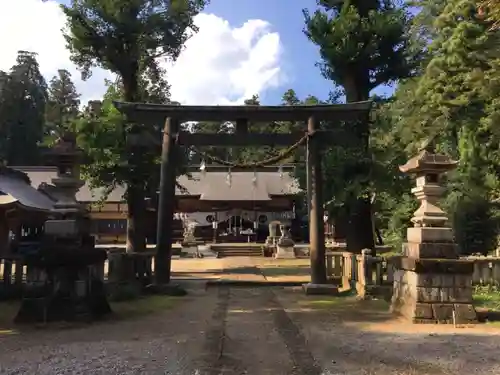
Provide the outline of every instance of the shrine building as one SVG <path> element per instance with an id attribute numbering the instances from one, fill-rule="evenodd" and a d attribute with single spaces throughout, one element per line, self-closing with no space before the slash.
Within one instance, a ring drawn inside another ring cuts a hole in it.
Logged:
<path id="1" fill-rule="evenodd" d="M 294 166 L 274 167 L 264 167 L 249 171 L 233 170 L 229 173 L 227 167 L 209 166 L 202 172 L 198 167 L 191 167 L 188 175 L 179 177 L 178 182 L 182 189 L 176 188 L 176 212 L 174 216 L 174 241 L 181 241 L 183 234 L 183 221 L 196 222 L 195 236 L 202 241 L 235 242 L 263 242 L 269 234 L 269 223 L 276 221 L 290 225 L 292 234 L 296 240 L 301 240 L 301 223 L 295 212 L 297 205 L 301 204 L 298 185 L 292 174 Z M 90 212 L 94 234 L 98 243 L 124 243 L 126 238 L 127 216 L 127 205 L 124 199 L 125 187 L 116 187 L 103 202 L 103 190 L 90 188 L 89 184 L 85 184 L 77 194 L 77 200 L 87 206 Z M 56 193 L 51 180 L 58 174 L 55 167 L 42 166 L 12 167 L 24 173 L 29 177 L 32 187 L 52 196 Z M 155 243 L 156 235 L 157 199 L 149 199 L 147 218 L 147 243 Z"/>
<path id="2" fill-rule="evenodd" d="M 28 176 L 24 173 L 4 166 L 0 166 L 0 255 L 7 255 L 11 253 L 21 252 L 27 253 L 38 248 L 38 243 L 42 236 L 44 223 L 51 214 L 55 202 L 42 192 L 33 187 Z"/>

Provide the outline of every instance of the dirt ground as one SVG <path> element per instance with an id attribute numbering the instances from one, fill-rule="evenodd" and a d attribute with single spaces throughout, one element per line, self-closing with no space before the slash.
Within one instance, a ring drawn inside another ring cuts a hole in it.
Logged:
<path id="1" fill-rule="evenodd" d="M 388 312 L 385 301 L 359 301 L 352 297 L 308 297 L 297 287 L 249 287 L 213 286 L 207 288 L 204 281 L 183 281 L 190 292 L 169 308 L 143 317 L 121 321 L 96 323 L 85 327 L 66 329 L 46 329 L 17 332 L 0 331 L 0 374 L 138 374 L 213 375 L 229 374 L 282 375 L 442 375 L 469 374 L 500 375 L 500 329 L 493 325 L 459 328 L 429 325 L 410 325 L 393 319 Z M 227 278 L 232 274 L 230 269 L 222 267 Z"/>

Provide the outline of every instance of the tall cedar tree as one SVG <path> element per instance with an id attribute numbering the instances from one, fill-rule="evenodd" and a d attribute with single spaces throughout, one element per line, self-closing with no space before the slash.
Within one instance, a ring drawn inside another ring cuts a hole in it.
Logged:
<path id="1" fill-rule="evenodd" d="M 123 97 L 126 102 L 137 102 L 145 100 L 141 94 L 141 82 L 144 76 L 160 78 L 162 72 L 157 61 L 161 56 L 175 61 L 192 31 L 197 31 L 192 18 L 199 13 L 205 4 L 203 0 L 73 0 L 67 5 L 61 5 L 67 19 L 67 32 L 65 36 L 72 60 L 81 68 L 83 79 L 90 77 L 92 67 L 98 66 L 117 74 L 123 86 Z M 145 199 L 147 189 L 144 183 L 144 177 L 149 172 L 141 169 L 141 154 L 132 152 L 129 157 L 129 173 L 126 179 L 127 190 L 126 197 L 128 206 L 127 251 L 141 251 L 145 249 L 145 216 L 146 212 Z M 136 131 L 135 125 L 125 125 L 125 133 Z"/>
<path id="2" fill-rule="evenodd" d="M 457 173 L 452 175 L 451 193 L 447 200 L 452 209 L 456 231 L 456 237 L 462 251 L 467 253 L 487 251 L 494 247 L 497 223 L 490 211 L 494 205 L 490 202 L 498 199 L 500 188 L 500 133 L 498 129 L 499 89 L 500 56 L 497 51 L 500 40 L 499 32 L 491 29 L 492 23 L 479 11 L 475 0 L 449 0 L 443 11 L 435 20 L 436 37 L 429 47 L 431 58 L 423 76 L 419 79 L 416 91 L 416 104 L 419 110 L 414 133 L 421 135 L 438 135 L 440 146 L 447 145 L 446 150 L 461 161 Z"/>
<path id="3" fill-rule="evenodd" d="M 51 79 L 48 91 L 48 100 L 46 114 L 46 123 L 45 133 L 49 136 L 60 135 L 70 128 L 74 119 L 76 119 L 79 113 L 80 95 L 77 91 L 75 86 L 71 78 L 71 73 L 63 69 L 58 71 L 58 74 Z"/>
<path id="4" fill-rule="evenodd" d="M 305 33 L 310 40 L 319 47 L 321 58 L 320 68 L 323 76 L 343 88 L 347 102 L 352 102 L 368 100 L 372 90 L 381 85 L 388 84 L 409 76 L 414 72 L 415 60 L 412 55 L 409 31 L 410 16 L 405 8 L 390 0 L 318 0 L 319 8 L 312 15 L 304 9 L 305 23 Z M 369 190 L 370 162 L 365 162 L 353 169 L 365 175 L 360 177 L 362 189 L 346 201 L 349 217 L 347 243 L 349 250 L 358 252 L 364 248 L 374 249 L 374 241 L 372 221 L 372 213 Z M 370 131 L 368 123 L 357 123 L 353 129 L 360 143 L 360 148 L 364 150 L 365 160 L 371 160 L 369 153 L 369 135 Z"/>
<path id="5" fill-rule="evenodd" d="M 47 84 L 39 69 L 36 53 L 25 51 L 19 51 L 15 65 L 11 69 L 9 73 L 0 73 L 0 158 L 12 165 L 37 165 L 40 161 L 39 143 L 42 141 L 45 123 L 45 111 L 47 100 Z"/>

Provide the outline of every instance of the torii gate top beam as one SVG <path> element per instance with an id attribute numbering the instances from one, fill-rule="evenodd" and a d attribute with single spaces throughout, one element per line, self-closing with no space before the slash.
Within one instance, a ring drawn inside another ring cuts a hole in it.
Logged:
<path id="1" fill-rule="evenodd" d="M 158 124 L 164 122 L 166 118 L 171 117 L 181 122 L 190 121 L 234 121 L 242 119 L 259 122 L 284 121 L 305 121 L 312 117 L 319 121 L 323 120 L 346 121 L 366 120 L 372 106 L 372 101 L 364 101 L 344 104 L 322 105 L 270 106 L 243 105 L 239 106 L 195 106 L 118 102 L 114 102 L 115 107 L 131 121 L 146 124 Z"/>

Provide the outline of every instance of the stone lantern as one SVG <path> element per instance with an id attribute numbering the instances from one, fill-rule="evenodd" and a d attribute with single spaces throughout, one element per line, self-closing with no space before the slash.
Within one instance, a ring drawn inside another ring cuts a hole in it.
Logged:
<path id="1" fill-rule="evenodd" d="M 79 190 L 85 183 L 80 177 L 80 164 L 83 160 L 83 151 L 76 146 L 76 137 L 72 134 L 66 134 L 58 139 L 52 148 L 47 154 L 47 162 L 57 167 L 57 177 L 53 178 L 52 182 L 56 189 L 57 193 L 54 198 L 57 200 L 54 206 L 54 213 L 60 218 L 68 222 L 87 216 L 85 208 L 76 200 L 76 195 Z M 67 232 L 68 228 L 64 229 L 58 228 L 53 230 L 60 233 Z M 53 232 L 50 226 L 53 223 L 49 223 L 49 233 Z M 82 230 L 86 230 L 88 228 L 78 228 Z"/>
<path id="2" fill-rule="evenodd" d="M 395 273 L 391 311 L 416 323 L 434 322 L 438 323 L 471 323 L 478 319 L 472 303 L 472 282 L 473 262 L 466 260 L 459 260 L 457 246 L 454 241 L 453 231 L 449 224 L 447 214 L 437 205 L 445 190 L 440 183 L 442 175 L 446 172 L 455 169 L 458 163 L 447 156 L 435 152 L 432 144 L 428 143 L 419 153 L 399 169 L 403 172 L 414 175 L 416 179 L 416 186 L 411 191 L 421 203 L 411 220 L 414 226 L 407 229 L 407 241 L 403 246 L 403 255 Z"/>
<path id="3" fill-rule="evenodd" d="M 47 155 L 48 162 L 57 167 L 57 176 L 52 181 L 55 187 L 52 196 L 54 200 L 53 219 L 47 220 L 44 226 L 44 236 L 40 251 L 25 260 L 28 267 L 35 269 L 44 276 L 43 284 L 27 285 L 20 309 L 16 317 L 16 322 L 54 321 L 60 320 L 92 319 L 111 312 L 105 293 L 103 275 L 106 250 L 95 248 L 94 238 L 90 234 L 90 221 L 86 210 L 76 199 L 76 193 L 85 183 L 80 178 L 80 164 L 84 155 L 76 145 L 76 139 L 72 134 L 66 134 L 59 139 Z"/>

